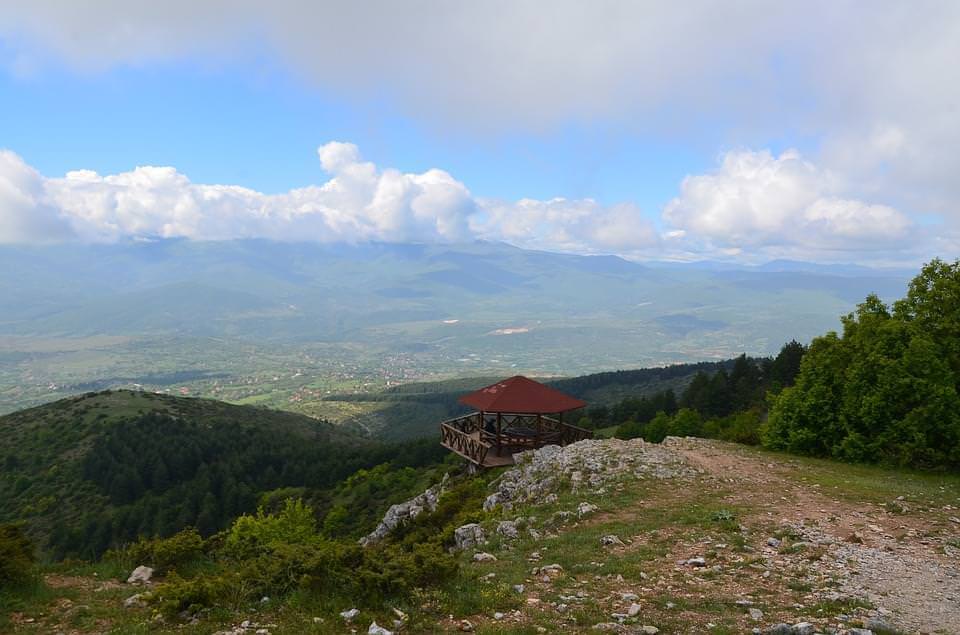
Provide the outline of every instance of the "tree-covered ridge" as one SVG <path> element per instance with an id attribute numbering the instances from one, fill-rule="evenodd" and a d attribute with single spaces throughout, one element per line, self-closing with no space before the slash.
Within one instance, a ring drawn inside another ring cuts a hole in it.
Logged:
<path id="1" fill-rule="evenodd" d="M 669 391 L 638 398 L 627 398 L 611 408 L 591 408 L 582 425 L 600 428 L 617 424 L 616 436 L 661 441 L 666 435 L 714 437 L 807 455 L 925 469 L 960 470 L 960 262 L 931 261 L 909 285 L 907 296 L 889 306 L 870 294 L 855 312 L 842 317 L 842 333 L 831 332 L 813 340 L 808 349 L 796 342 L 786 344 L 775 359 L 737 358 L 730 369 L 696 375 L 679 397 Z"/>
<path id="2" fill-rule="evenodd" d="M 225 527 L 238 515 L 249 512 L 271 491 L 293 487 L 323 510 L 337 501 L 335 495 L 323 493 L 359 470 L 384 464 L 388 470 L 436 463 L 446 455 L 433 440 L 387 445 L 347 433 L 329 424 L 295 414 L 196 399 L 187 399 L 125 391 L 113 391 L 82 396 L 0 418 L 3 439 L 0 451 L 0 496 L 5 502 L 0 511 L 0 521 L 24 521 L 29 532 L 51 557 L 92 556 L 140 536 L 165 536 L 192 525 L 206 536 Z M 374 504 L 375 509 L 409 493 L 409 482 L 399 479 L 396 490 L 381 490 L 385 499 Z"/>
<path id="3" fill-rule="evenodd" d="M 782 347 L 777 356 L 772 358 L 751 358 L 744 355 L 713 367 L 713 372 L 699 371 L 678 396 L 672 389 L 643 396 L 626 398 L 611 407 L 602 405 L 590 407 L 579 425 L 594 429 L 617 425 L 615 435 L 621 438 L 641 437 L 658 443 L 666 436 L 708 436 L 744 443 L 757 444 L 766 395 L 778 393 L 783 387 L 792 385 L 798 372 L 806 348 L 795 340 Z"/>
<path id="4" fill-rule="evenodd" d="M 830 333 L 814 340 L 802 363 L 796 387 L 785 390 L 773 403 L 763 442 L 771 448 L 854 461 L 883 462 L 906 466 L 960 469 L 960 259 L 951 264 L 935 259 L 911 282 L 906 296 L 889 307 L 872 294 L 843 320 L 842 334 Z"/>

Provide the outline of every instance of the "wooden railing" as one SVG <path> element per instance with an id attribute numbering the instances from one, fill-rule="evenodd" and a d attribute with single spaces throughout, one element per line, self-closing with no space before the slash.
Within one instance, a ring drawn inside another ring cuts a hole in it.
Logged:
<path id="1" fill-rule="evenodd" d="M 472 462 L 478 465 L 483 465 L 487 453 L 491 446 L 484 442 L 472 437 L 469 432 L 462 430 L 447 422 L 441 423 L 441 445 L 463 456 Z"/>
<path id="2" fill-rule="evenodd" d="M 497 434 L 488 430 L 496 424 L 496 414 L 474 412 L 470 414 L 441 422 L 441 444 L 478 465 L 482 465 L 490 448 L 497 448 L 498 453 L 503 448 L 515 450 L 520 449 L 529 449 L 551 444 L 566 445 L 592 437 L 592 432 L 574 425 L 564 423 L 551 417 L 525 414 L 501 414 L 501 429 L 520 426 L 539 430 L 540 434 L 518 439 L 515 435 Z"/>

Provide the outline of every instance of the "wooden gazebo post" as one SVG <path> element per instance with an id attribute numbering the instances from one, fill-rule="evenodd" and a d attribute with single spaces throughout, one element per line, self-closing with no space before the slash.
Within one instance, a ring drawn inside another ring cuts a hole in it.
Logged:
<path id="1" fill-rule="evenodd" d="M 496 449 L 497 456 L 501 456 L 502 436 L 502 413 L 498 412 L 496 414 L 496 443 L 497 451 Z"/>

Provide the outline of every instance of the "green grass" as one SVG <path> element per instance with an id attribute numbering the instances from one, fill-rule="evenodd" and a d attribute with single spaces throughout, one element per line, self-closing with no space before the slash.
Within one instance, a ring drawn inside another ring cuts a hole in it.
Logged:
<path id="1" fill-rule="evenodd" d="M 892 503 L 898 496 L 904 496 L 907 506 L 920 504 L 935 507 L 960 504 L 960 475 L 935 472 L 924 472 L 883 466 L 841 463 L 837 461 L 792 455 L 760 449 L 753 450 L 771 462 L 779 465 L 799 468 L 800 479 L 805 483 L 819 485 L 821 493 L 826 496 L 836 496 L 848 500 L 869 502 L 885 505 Z"/>

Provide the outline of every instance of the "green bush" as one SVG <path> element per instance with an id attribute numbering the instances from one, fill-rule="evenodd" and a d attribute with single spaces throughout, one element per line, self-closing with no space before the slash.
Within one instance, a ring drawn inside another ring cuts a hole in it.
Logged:
<path id="1" fill-rule="evenodd" d="M 305 545 L 310 544 L 319 539 L 316 529 L 316 521 L 312 509 L 298 499 L 287 499 L 282 509 L 277 514 L 269 514 L 261 507 L 255 515 L 243 515 L 236 519 L 226 534 L 224 549 L 225 553 L 235 558 L 246 558 L 274 551 L 280 545 L 288 544 Z"/>
<path id="2" fill-rule="evenodd" d="M 34 559 L 34 552 L 33 545 L 23 532 L 19 525 L 9 524 L 2 524 L 0 528 L 0 588 L 15 586 L 26 581 L 30 576 Z"/>
<path id="3" fill-rule="evenodd" d="M 892 463 L 901 466 L 960 469 L 960 281 L 960 261 L 950 264 L 935 259 L 912 281 L 907 297 L 895 303 L 892 309 L 871 294 L 854 312 L 843 318 L 843 332 L 815 339 L 801 362 L 796 384 L 776 396 L 762 437 L 766 447 L 851 461 Z"/>
<path id="4" fill-rule="evenodd" d="M 142 537 L 136 542 L 108 552 L 103 558 L 107 560 L 114 560 L 130 566 L 149 565 L 161 572 L 171 570 L 183 565 L 198 561 L 203 557 L 204 547 L 204 542 L 197 530 L 193 528 L 188 528 L 168 538 L 159 538 L 149 539 Z"/>

